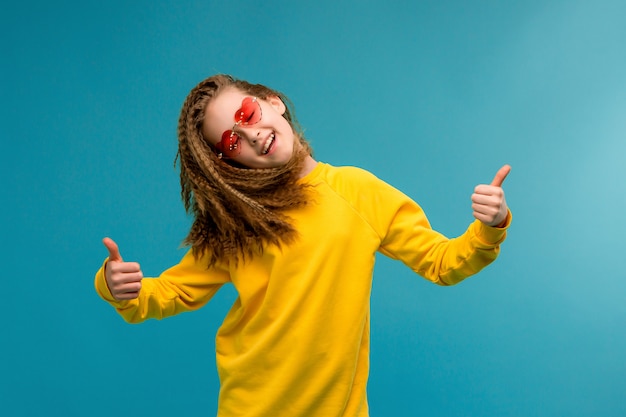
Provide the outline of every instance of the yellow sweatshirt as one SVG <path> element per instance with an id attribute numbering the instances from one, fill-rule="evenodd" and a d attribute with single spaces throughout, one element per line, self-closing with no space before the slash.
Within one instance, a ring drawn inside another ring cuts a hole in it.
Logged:
<path id="1" fill-rule="evenodd" d="M 314 170 L 303 179 L 314 186 L 309 206 L 289 213 L 301 237 L 296 243 L 280 248 L 270 246 L 260 255 L 236 267 L 223 263 L 207 270 L 207 259 L 195 260 L 189 251 L 179 264 L 165 271 L 157 278 L 143 280 L 139 298 L 131 301 L 115 301 L 108 290 L 102 268 L 96 273 L 95 286 L 100 296 L 113 305 L 126 321 L 136 323 L 151 318 L 159 319 L 203 307 L 225 282 L 235 285 L 238 297 L 220 328 L 216 338 L 216 358 L 221 385 L 218 410 L 218 417 L 281 417 L 359 417 L 368 416 L 366 389 L 369 368 L 370 296 L 375 255 L 377 251 L 401 261 L 417 273 L 439 285 L 452 285 L 477 272 L 494 260 L 505 237 L 510 215 L 504 228 L 487 227 L 478 221 L 473 222 L 462 236 L 451 240 L 432 230 L 422 209 L 408 197 L 366 171 L 352 167 L 335 167 L 319 162 Z"/>

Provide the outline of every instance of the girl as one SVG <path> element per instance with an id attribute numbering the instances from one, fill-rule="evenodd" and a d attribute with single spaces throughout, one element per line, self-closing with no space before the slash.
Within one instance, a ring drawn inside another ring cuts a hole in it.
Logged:
<path id="1" fill-rule="evenodd" d="M 461 236 L 450 240 L 432 229 L 421 207 L 408 197 L 366 171 L 352 167 L 335 167 L 315 161 L 284 95 L 261 85 L 253 85 L 222 74 L 204 80 L 190 92 L 183 106 L 178 125 L 180 176 L 184 206 L 195 218 L 185 242 L 191 248 L 179 263 L 153 279 L 144 279 L 139 264 L 123 261 L 116 243 L 107 237 L 103 241 L 110 255 L 94 278 L 97 292 L 129 322 L 136 323 L 152 318 L 159 319 L 202 307 L 226 283 L 233 284 L 239 294 L 216 336 L 216 358 L 221 384 L 218 411 L 219 417 L 294 416 L 368 416 L 366 390 L 369 362 L 369 300 L 376 251 L 399 260 L 420 275 L 439 285 L 452 285 L 481 270 L 496 258 L 511 218 L 501 185 L 510 168 L 501 168 L 491 185 L 478 185 L 472 197 L 475 220 Z"/>

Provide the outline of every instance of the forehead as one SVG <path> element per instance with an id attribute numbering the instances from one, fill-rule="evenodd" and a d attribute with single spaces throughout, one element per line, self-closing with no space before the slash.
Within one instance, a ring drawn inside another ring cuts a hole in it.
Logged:
<path id="1" fill-rule="evenodd" d="M 249 95 L 233 87 L 226 87 L 210 100 L 205 110 L 204 119 L 202 130 L 205 138 L 213 143 L 217 143 L 221 138 L 221 136 L 224 131 L 232 128 L 236 111 L 240 109 L 243 99 Z"/>

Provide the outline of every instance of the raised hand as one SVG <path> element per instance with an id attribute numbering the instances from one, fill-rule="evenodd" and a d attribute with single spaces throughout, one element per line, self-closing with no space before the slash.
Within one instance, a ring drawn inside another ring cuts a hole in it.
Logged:
<path id="1" fill-rule="evenodd" d="M 141 282 L 144 277 L 139 264 L 135 262 L 124 262 L 120 254 L 118 246 L 111 238 L 104 238 L 103 243 L 109 253 L 109 259 L 105 267 L 105 276 L 108 287 L 111 293 L 116 300 L 128 300 L 137 298 L 141 289 Z"/>
<path id="2" fill-rule="evenodd" d="M 504 165 L 496 174 L 490 185 L 483 184 L 476 186 L 471 198 L 472 202 L 473 216 L 488 226 L 500 226 L 504 224 L 508 214 L 508 208 L 506 203 L 504 191 L 501 186 L 512 168 L 508 165 Z"/>

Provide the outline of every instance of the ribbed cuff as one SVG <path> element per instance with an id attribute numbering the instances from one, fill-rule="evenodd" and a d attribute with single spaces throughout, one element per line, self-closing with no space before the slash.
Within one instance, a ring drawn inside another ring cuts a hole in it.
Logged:
<path id="1" fill-rule="evenodd" d="M 497 227 L 488 226 L 478 220 L 475 221 L 476 226 L 476 234 L 479 239 L 484 243 L 490 246 L 497 246 L 504 241 L 506 237 L 506 233 L 512 221 L 512 214 L 510 210 L 509 210 L 503 226 Z"/>

